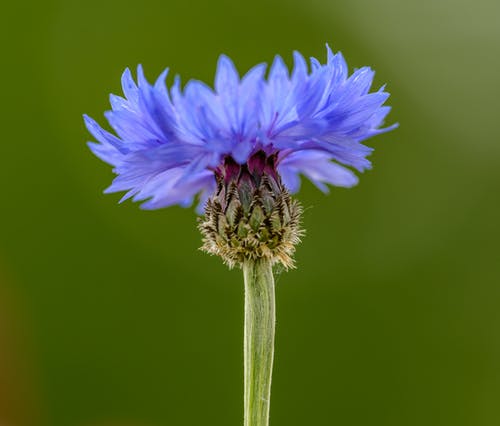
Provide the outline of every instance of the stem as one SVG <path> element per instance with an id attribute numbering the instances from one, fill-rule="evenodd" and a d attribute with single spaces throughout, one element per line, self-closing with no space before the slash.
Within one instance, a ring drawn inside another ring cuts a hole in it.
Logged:
<path id="1" fill-rule="evenodd" d="M 269 417 L 271 382 L 274 351 L 275 319 L 275 306 L 274 283 L 271 264 L 268 260 L 259 259 L 255 261 L 245 261 L 243 267 L 245 286 L 245 314 L 244 349 L 244 426 L 269 426 Z"/>

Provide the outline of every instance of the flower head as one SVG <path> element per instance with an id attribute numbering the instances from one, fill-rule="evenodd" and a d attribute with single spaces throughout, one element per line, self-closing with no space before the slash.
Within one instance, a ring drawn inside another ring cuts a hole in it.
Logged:
<path id="1" fill-rule="evenodd" d="M 106 192 L 127 191 L 122 200 L 144 201 L 142 208 L 155 209 L 177 204 L 188 207 L 199 194 L 199 213 L 203 210 L 209 198 L 220 191 L 221 167 L 246 167 L 251 159 L 262 156 L 272 159 L 273 171 L 283 188 L 292 193 L 299 189 L 301 173 L 323 191 L 328 191 L 327 185 L 350 187 L 357 183 L 357 177 L 349 168 L 362 171 L 372 166 L 367 157 L 373 149 L 361 144 L 365 139 L 396 127 L 381 128 L 390 108 L 383 105 L 389 95 L 383 88 L 370 93 L 374 72 L 368 67 L 359 68 L 349 77 L 346 63 L 340 52 L 334 55 L 327 45 L 327 60 L 324 65 L 312 57 L 309 66 L 300 53 L 294 52 L 294 64 L 291 74 L 279 55 L 275 58 L 267 76 L 265 63 L 255 66 L 241 78 L 231 60 L 223 54 L 219 59 L 213 90 L 200 81 L 190 81 L 182 90 L 179 77 L 169 90 L 165 83 L 168 69 L 152 85 L 145 79 L 142 68 L 138 67 L 136 85 L 128 68 L 122 75 L 123 97 L 110 95 L 112 110 L 104 113 L 116 135 L 104 130 L 91 117 L 85 116 L 86 127 L 99 143 L 89 142 L 90 148 L 99 158 L 112 165 L 117 176 Z"/>

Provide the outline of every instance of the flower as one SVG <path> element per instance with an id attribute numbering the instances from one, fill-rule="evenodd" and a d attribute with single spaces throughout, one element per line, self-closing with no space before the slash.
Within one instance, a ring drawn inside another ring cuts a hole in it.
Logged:
<path id="1" fill-rule="evenodd" d="M 98 142 L 89 142 L 89 146 L 95 155 L 113 166 L 117 176 L 105 193 L 127 191 L 121 201 L 131 198 L 135 201 L 144 201 L 142 208 L 155 209 L 174 205 L 189 206 L 199 194 L 198 212 L 202 212 L 207 201 L 217 190 L 217 175 L 228 159 L 242 167 L 259 152 L 274 159 L 272 163 L 285 188 L 292 193 L 299 190 L 301 174 L 310 179 L 321 191 L 328 192 L 327 184 L 351 188 L 359 179 L 349 168 L 362 171 L 372 166 L 367 157 L 373 149 L 361 144 L 365 139 L 396 127 L 381 127 L 391 107 L 383 106 L 389 95 L 383 88 L 370 93 L 374 72 L 368 67 L 359 68 L 349 77 L 346 63 L 341 53 L 333 54 L 327 45 L 327 60 L 325 65 L 311 57 L 310 68 L 300 53 L 294 52 L 294 64 L 291 74 L 280 56 L 276 56 L 266 78 L 266 64 L 257 65 L 240 78 L 232 61 L 223 55 L 219 58 L 215 80 L 215 91 L 200 81 L 189 81 L 182 90 L 178 76 L 169 90 L 165 83 L 168 69 L 163 72 L 153 85 L 146 80 L 141 65 L 137 70 L 137 85 L 133 80 L 130 70 L 126 69 L 122 77 L 123 97 L 110 95 L 111 110 L 104 113 L 116 136 L 100 127 L 91 117 L 84 116 L 87 128 Z"/>

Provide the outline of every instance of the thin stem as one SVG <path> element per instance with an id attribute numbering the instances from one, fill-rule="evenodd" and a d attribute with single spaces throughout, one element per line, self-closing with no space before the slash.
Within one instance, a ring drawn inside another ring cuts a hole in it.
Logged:
<path id="1" fill-rule="evenodd" d="M 243 265 L 245 288 L 245 320 L 244 343 L 244 426 L 269 426 L 269 417 L 271 382 L 274 351 L 275 319 L 275 307 L 274 280 L 270 261 L 260 259 L 256 261 L 246 261 Z"/>

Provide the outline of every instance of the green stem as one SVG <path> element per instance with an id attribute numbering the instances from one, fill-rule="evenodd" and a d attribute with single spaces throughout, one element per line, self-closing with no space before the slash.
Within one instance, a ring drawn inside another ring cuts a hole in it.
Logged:
<path id="1" fill-rule="evenodd" d="M 254 261 L 246 261 L 243 265 L 245 288 L 245 320 L 244 343 L 244 426 L 269 426 L 269 417 L 271 382 L 274 351 L 275 319 L 275 306 L 274 283 L 271 262 L 261 259 Z"/>

